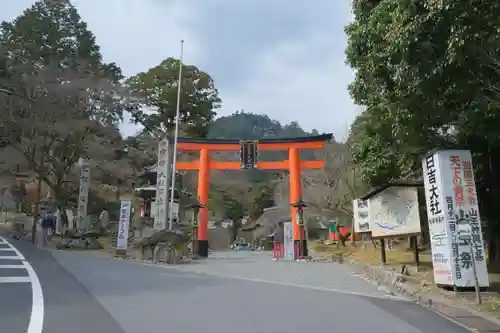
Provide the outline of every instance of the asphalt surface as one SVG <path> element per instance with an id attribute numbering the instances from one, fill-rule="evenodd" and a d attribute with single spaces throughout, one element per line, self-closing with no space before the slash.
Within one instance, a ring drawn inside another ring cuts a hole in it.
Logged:
<path id="1" fill-rule="evenodd" d="M 29 274 L 23 263 L 24 258 L 19 256 L 3 239 L 0 239 L 0 332 L 26 332 L 29 324 L 32 308 L 32 289 L 29 280 Z"/>
<path id="2" fill-rule="evenodd" d="M 234 253 L 172 268 L 104 258 L 96 253 L 84 252 L 41 251 L 24 242 L 12 242 L 32 265 L 42 285 L 44 297 L 44 314 L 43 333 L 146 333 L 150 332 L 209 333 L 266 333 L 275 331 L 291 333 L 310 331 L 317 333 L 327 332 L 378 333 L 465 333 L 469 331 L 418 305 L 405 300 L 388 298 L 383 291 L 366 281 L 352 276 L 341 265 L 274 262 L 264 255 L 249 253 Z M 32 306 L 31 283 L 0 283 L 0 332 L 13 333 L 26 332 Z M 0 277 L 19 273 L 0 266 Z M 4 263 L 1 258 L 5 251 L 0 251 L 0 265 Z"/>
<path id="3" fill-rule="evenodd" d="M 31 244 L 24 241 L 13 241 L 6 238 L 25 258 L 32 266 L 40 282 L 43 292 L 43 328 L 41 332 L 38 326 L 34 326 L 28 331 L 32 310 L 33 299 L 32 292 L 32 283 L 10 282 L 2 281 L 2 277 L 9 276 L 27 276 L 26 269 L 19 269 L 17 273 L 3 265 L 19 264 L 23 261 L 10 259 L 6 260 L 1 258 L 7 255 L 12 256 L 13 252 L 0 251 L 0 333 L 7 333 L 102 333 L 121 333 L 125 332 L 120 326 L 88 291 L 68 272 L 55 260 L 50 252 L 39 250 Z M 7 245 L 3 244 L 0 246 L 7 247 Z"/>

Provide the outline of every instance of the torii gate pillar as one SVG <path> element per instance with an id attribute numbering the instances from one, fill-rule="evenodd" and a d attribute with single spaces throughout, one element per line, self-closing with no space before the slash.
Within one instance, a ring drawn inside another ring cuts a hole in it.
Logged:
<path id="1" fill-rule="evenodd" d="M 210 151 L 206 148 L 200 148 L 200 159 L 198 177 L 198 202 L 203 206 L 199 211 L 199 222 L 197 244 L 197 253 L 202 257 L 207 257 L 209 249 L 208 234 L 208 226 L 209 212 L 208 208 L 210 173 Z"/>
<path id="2" fill-rule="evenodd" d="M 298 208 L 293 206 L 293 205 L 301 200 L 302 189 L 301 184 L 300 159 L 300 150 L 294 147 L 289 149 L 289 172 L 290 190 L 289 199 L 291 206 L 291 217 L 293 228 L 293 235 L 295 241 L 301 239 L 299 223 L 298 218 Z"/>

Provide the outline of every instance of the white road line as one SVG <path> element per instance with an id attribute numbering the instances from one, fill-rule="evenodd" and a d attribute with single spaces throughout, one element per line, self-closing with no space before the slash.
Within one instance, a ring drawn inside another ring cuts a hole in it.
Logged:
<path id="1" fill-rule="evenodd" d="M 24 269 L 26 268 L 24 264 L 19 264 L 21 265 L 0 265 L 0 270 L 3 269 Z"/>
<path id="2" fill-rule="evenodd" d="M 27 270 L 29 277 L 28 277 L 31 282 L 32 292 L 32 308 L 31 312 L 29 325 L 26 333 L 42 333 L 43 328 L 44 316 L 44 300 L 42 287 L 39 279 L 35 271 L 29 262 L 27 262 L 25 258 L 20 251 L 19 251 L 9 242 L 2 237 L 0 237 L 0 240 L 9 245 L 12 249 L 17 255 L 17 259 L 23 260 L 23 264 Z"/>
<path id="3" fill-rule="evenodd" d="M 27 283 L 31 282 L 29 275 L 24 277 L 0 277 L 0 283 Z"/>
<path id="4" fill-rule="evenodd" d="M 0 252 L 13 252 L 13 249 L 11 248 L 0 248 Z"/>
<path id="5" fill-rule="evenodd" d="M 0 260 L 6 259 L 7 260 L 25 260 L 25 258 L 23 257 L 17 256 L 17 255 L 15 256 L 0 256 Z"/>

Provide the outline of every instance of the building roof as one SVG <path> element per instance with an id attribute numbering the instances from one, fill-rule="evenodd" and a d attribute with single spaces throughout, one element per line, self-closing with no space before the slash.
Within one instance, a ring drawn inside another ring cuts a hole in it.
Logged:
<path id="1" fill-rule="evenodd" d="M 270 227 L 274 228 L 277 223 L 284 222 L 288 222 L 291 220 L 290 211 L 290 206 L 275 206 L 264 209 L 262 215 L 255 221 L 245 226 L 242 230 L 252 230 L 258 227 Z"/>
<path id="2" fill-rule="evenodd" d="M 145 191 L 156 191 L 156 186 L 143 186 L 145 187 L 140 187 L 134 188 L 134 191 L 138 192 Z"/>
<path id="3" fill-rule="evenodd" d="M 134 192 L 136 196 L 143 197 L 148 197 L 155 198 L 156 196 L 156 188 L 155 184 L 150 186 L 146 186 L 134 188 Z M 177 188 L 174 193 L 174 198 L 175 196 L 176 200 L 179 198 L 181 192 L 189 197 L 190 195 L 191 197 L 191 193 L 183 190 L 179 192 Z M 185 205 L 192 204 L 192 203 L 193 202 L 189 201 Z M 169 193 L 170 195 L 170 190 Z"/>
<path id="4" fill-rule="evenodd" d="M 144 177 L 145 176 L 148 174 L 154 174 L 158 172 L 158 165 L 156 164 L 150 166 L 144 167 L 144 170 L 140 176 Z M 177 169 L 176 174 L 181 174 L 181 171 L 178 171 Z"/>
<path id="5" fill-rule="evenodd" d="M 389 188 L 398 187 L 422 187 L 424 186 L 423 182 L 414 181 L 410 181 L 408 182 L 391 182 L 379 187 L 373 189 L 369 192 L 360 198 L 362 200 L 366 200 L 380 193 Z"/>
<path id="6" fill-rule="evenodd" d="M 264 209 L 263 213 L 259 219 L 253 223 L 251 223 L 247 226 L 241 229 L 244 230 L 253 230 L 253 237 L 256 239 L 267 237 L 272 234 L 279 229 L 280 232 L 282 228 L 278 228 L 278 224 L 291 221 L 290 206 L 286 205 L 276 206 Z"/>

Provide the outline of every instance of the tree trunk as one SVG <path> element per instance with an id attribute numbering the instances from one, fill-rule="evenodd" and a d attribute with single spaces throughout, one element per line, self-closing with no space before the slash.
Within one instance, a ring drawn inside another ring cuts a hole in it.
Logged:
<path id="1" fill-rule="evenodd" d="M 230 227 L 230 244 L 234 243 L 238 235 L 238 231 L 241 225 L 241 220 L 237 221 L 238 220 L 235 220 Z"/>
<path id="2" fill-rule="evenodd" d="M 57 204 L 57 209 L 59 210 L 62 224 L 62 226 L 66 227 L 70 224 L 69 223 L 65 208 L 61 204 Z"/>
<path id="3" fill-rule="evenodd" d="M 500 271 L 500 239 L 497 237 L 491 237 L 488 242 L 488 271 L 491 273 L 496 273 Z"/>
<path id="4" fill-rule="evenodd" d="M 488 153 L 482 162 L 484 173 L 482 186 L 477 188 L 477 192 L 480 205 L 480 213 L 483 221 L 486 221 L 487 227 L 485 234 L 488 246 L 487 250 L 488 255 L 488 259 L 487 263 L 489 272 L 500 272 L 500 225 L 499 220 L 500 212 L 500 208 L 498 204 L 498 198 L 500 195 L 500 173 L 497 171 L 500 166 L 500 147 L 489 148 Z"/>
<path id="5" fill-rule="evenodd" d="M 346 234 L 346 236 L 342 235 L 341 231 L 340 230 L 340 224 L 338 223 L 336 227 L 336 231 L 338 242 L 337 240 L 337 244 L 339 244 L 343 247 L 346 247 L 346 241 L 349 234 Z"/>
<path id="6" fill-rule="evenodd" d="M 31 240 L 32 244 L 36 244 L 37 236 L 37 225 L 39 217 L 39 210 L 41 198 L 41 193 L 42 179 L 39 175 L 37 183 L 37 190 L 35 200 L 35 205 L 33 215 L 33 219 L 31 229 L 32 233 Z"/>

